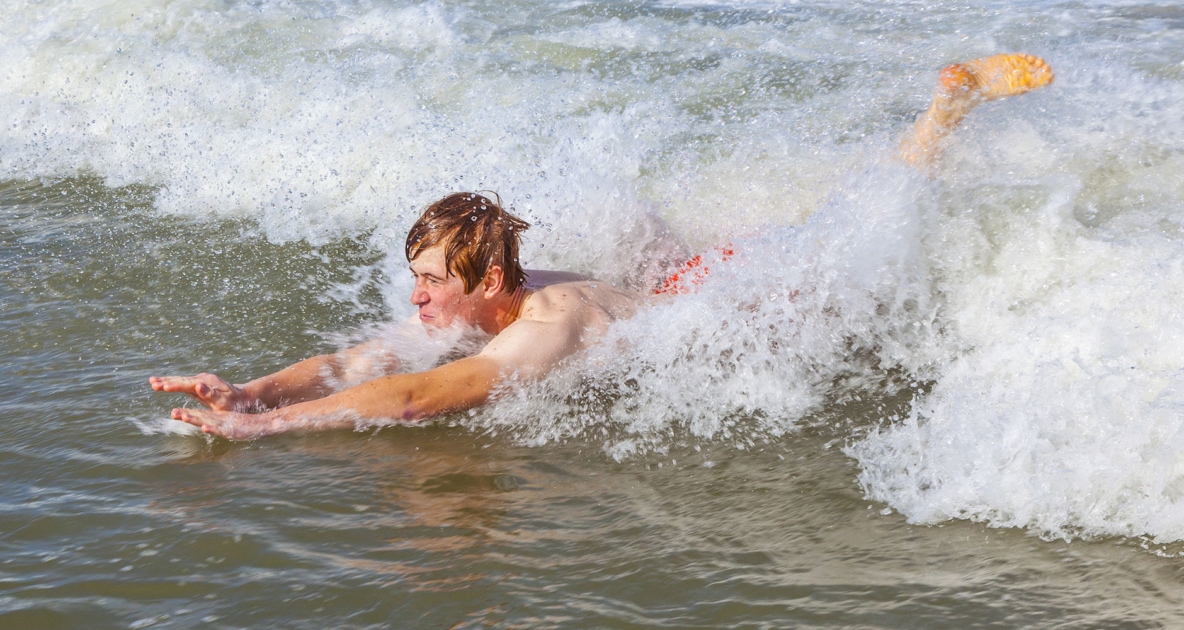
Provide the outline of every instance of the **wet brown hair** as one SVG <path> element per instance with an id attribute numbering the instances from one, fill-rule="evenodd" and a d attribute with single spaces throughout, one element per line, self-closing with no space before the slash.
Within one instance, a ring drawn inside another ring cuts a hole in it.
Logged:
<path id="1" fill-rule="evenodd" d="M 491 266 L 500 266 L 504 274 L 504 291 L 512 293 L 525 282 L 526 274 L 519 263 L 520 234 L 531 225 L 505 211 L 501 206 L 499 196 L 495 193 L 496 202 L 483 195 L 473 192 L 452 193 L 428 206 L 409 231 L 406 242 L 405 251 L 408 262 L 412 261 L 424 250 L 443 243 L 446 268 L 449 274 L 462 278 L 466 294 L 472 292 L 481 282 Z"/>

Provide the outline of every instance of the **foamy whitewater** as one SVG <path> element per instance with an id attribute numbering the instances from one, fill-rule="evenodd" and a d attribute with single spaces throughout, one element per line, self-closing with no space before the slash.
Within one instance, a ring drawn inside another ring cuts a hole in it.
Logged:
<path id="1" fill-rule="evenodd" d="M 529 222 L 524 265 L 575 271 L 632 288 L 651 288 L 671 265 L 704 251 L 712 274 L 698 293 L 660 304 L 613 328 L 603 343 L 539 383 L 523 384 L 490 408 L 454 419 L 478 433 L 509 433 L 531 446 L 582 441 L 619 459 L 703 445 L 741 449 L 822 422 L 833 422 L 867 496 L 921 524 L 964 518 L 1056 538 L 1142 535 L 1164 543 L 1184 539 L 1184 11 L 1170 3 L 957 2 L 931 6 L 911 2 L 553 3 L 119 1 L 9 2 L 0 22 L 0 174 L 9 181 L 94 177 L 110 188 L 146 187 L 156 213 L 194 222 L 243 217 L 272 243 L 358 237 L 380 252 L 381 292 L 392 320 L 411 314 L 402 239 L 421 206 L 453 190 L 492 189 Z M 916 173 L 888 159 L 900 135 L 926 103 L 943 64 L 1005 51 L 1022 51 L 1046 57 L 1058 75 L 1050 89 L 978 108 L 955 135 L 932 173 Z M 894 396 L 912 400 L 906 407 L 843 420 L 828 412 L 845 402 Z M 343 283 L 324 297 L 347 301 L 371 273 L 359 267 L 357 286 Z M 736 257 L 719 263 L 712 247 L 733 243 Z"/>

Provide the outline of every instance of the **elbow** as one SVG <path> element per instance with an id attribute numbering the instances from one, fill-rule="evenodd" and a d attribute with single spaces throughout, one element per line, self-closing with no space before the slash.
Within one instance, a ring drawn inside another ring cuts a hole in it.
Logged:
<path id="1" fill-rule="evenodd" d="M 437 403 L 432 396 L 423 393 L 423 386 L 410 380 L 406 375 L 392 375 L 370 381 L 362 385 L 344 392 L 342 402 L 346 406 L 351 407 L 363 418 L 369 421 L 408 423 L 422 421 L 439 414 Z"/>
<path id="2" fill-rule="evenodd" d="M 398 420 L 409 423 L 418 422 L 432 418 L 435 414 L 422 407 L 409 405 L 403 408 L 402 413 L 399 415 Z"/>
<path id="3" fill-rule="evenodd" d="M 445 395 L 436 395 L 417 393 L 407 395 L 400 406 L 399 419 L 405 422 L 418 422 L 432 419 L 446 414 L 466 410 L 476 405 Z"/>
<path id="4" fill-rule="evenodd" d="M 417 422 L 430 419 L 443 413 L 434 402 L 425 396 L 410 394 L 405 399 L 401 405 L 398 419 L 404 422 Z"/>

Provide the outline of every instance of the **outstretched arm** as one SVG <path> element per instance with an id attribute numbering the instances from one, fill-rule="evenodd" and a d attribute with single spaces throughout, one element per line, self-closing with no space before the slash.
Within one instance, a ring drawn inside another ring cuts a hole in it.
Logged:
<path id="1" fill-rule="evenodd" d="M 411 422 L 478 405 L 486 402 L 501 378 L 502 366 L 497 362 L 479 355 L 462 359 L 425 372 L 384 376 L 321 398 L 294 404 L 258 414 L 237 412 L 178 408 L 172 411 L 172 418 L 200 427 L 204 432 L 234 440 L 249 439 L 281 433 L 350 429 L 384 421 Z"/>
<path id="2" fill-rule="evenodd" d="M 941 142 L 974 107 L 985 102 L 1021 94 L 1050 84 L 1054 77 L 1052 70 L 1043 59 L 1028 54 L 1002 54 L 948 66 L 940 73 L 936 93 L 929 109 L 919 117 L 913 128 L 901 143 L 898 156 L 905 162 L 916 167 L 923 167 L 931 163 L 939 152 Z"/>
<path id="3" fill-rule="evenodd" d="M 489 401 L 506 377 L 514 373 L 528 380 L 539 376 L 579 348 L 579 321 L 547 322 L 520 319 L 498 335 L 478 355 L 458 360 L 424 372 L 383 376 L 323 397 L 289 405 L 263 413 L 178 408 L 172 411 L 172 418 L 200 427 L 203 432 L 235 440 L 250 439 L 281 433 L 349 429 L 386 422 L 412 422 L 478 406 Z"/>
<path id="4" fill-rule="evenodd" d="M 243 385 L 235 385 L 213 374 L 205 373 L 188 377 L 175 376 L 149 377 L 150 384 L 155 391 L 185 393 L 211 409 L 221 411 L 257 411 L 317 399 L 337 391 L 350 382 L 358 382 L 397 370 L 399 362 L 381 340 L 375 340 L 338 353 L 312 357 L 270 375 L 259 378 Z"/>

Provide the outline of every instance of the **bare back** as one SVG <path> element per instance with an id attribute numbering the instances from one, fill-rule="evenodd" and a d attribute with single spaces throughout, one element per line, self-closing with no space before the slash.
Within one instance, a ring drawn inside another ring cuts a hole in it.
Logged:
<path id="1" fill-rule="evenodd" d="M 632 317 L 646 301 L 646 296 L 572 273 L 529 271 L 527 287 L 530 292 L 524 303 L 520 317 L 501 332 L 477 355 L 497 361 L 507 373 L 515 373 L 527 379 L 538 377 L 567 357 L 585 349 L 600 337 L 613 321 Z"/>

